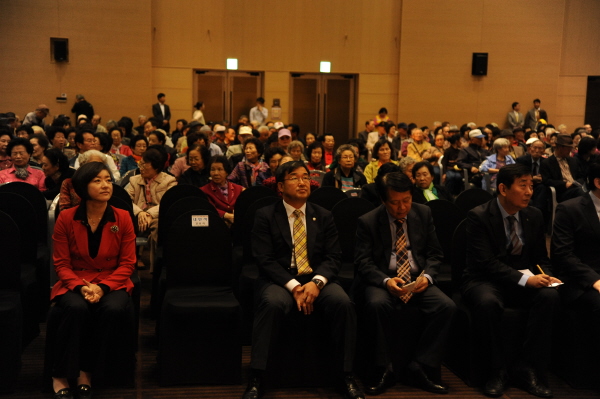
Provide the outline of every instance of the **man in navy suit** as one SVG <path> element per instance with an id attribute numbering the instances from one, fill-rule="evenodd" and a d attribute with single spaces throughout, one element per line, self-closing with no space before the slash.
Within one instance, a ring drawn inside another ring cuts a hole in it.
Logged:
<path id="1" fill-rule="evenodd" d="M 255 294 L 258 299 L 254 320 L 251 360 L 252 374 L 242 399 L 256 399 L 263 394 L 263 373 L 266 369 L 271 341 L 276 338 L 283 317 L 296 309 L 308 316 L 314 313 L 322 313 L 331 333 L 339 376 L 339 384 L 345 398 L 352 399 L 365 398 L 351 374 L 353 365 L 356 342 L 356 316 L 353 304 L 336 279 L 341 263 L 341 251 L 332 214 L 327 210 L 307 202 L 310 191 L 310 175 L 303 161 L 295 161 L 281 165 L 275 174 L 278 186 L 284 200 L 257 211 L 252 234 L 252 249 L 260 271 Z"/>
<path id="2" fill-rule="evenodd" d="M 437 238 L 430 209 L 424 205 L 412 203 L 412 183 L 409 177 L 401 172 L 392 172 L 377 180 L 377 189 L 383 204 L 359 218 L 356 239 L 355 264 L 357 271 L 354 290 L 357 303 L 363 307 L 364 323 L 368 336 L 370 369 L 376 371 L 367 385 L 366 393 L 374 395 L 382 393 L 395 382 L 391 362 L 391 353 L 395 350 L 406 350 L 408 345 L 416 348 L 414 357 L 407 367 L 414 382 L 420 388 L 430 392 L 442 394 L 448 393 L 447 387 L 432 379 L 434 374 L 440 368 L 444 345 L 457 306 L 435 284 L 443 253 Z M 400 342 L 393 336 L 392 323 L 395 309 L 399 306 L 403 308 L 417 307 L 426 319 L 424 330 L 416 342 Z M 415 287 L 410 298 L 402 285 L 414 281 Z"/>
<path id="3" fill-rule="evenodd" d="M 153 116 L 159 120 L 163 122 L 162 128 L 166 133 L 170 133 L 170 124 L 169 122 L 171 118 L 170 108 L 169 105 L 165 104 L 166 99 L 166 95 L 164 93 L 160 93 L 157 95 L 158 103 L 154 104 L 152 107 Z"/>
<path id="4" fill-rule="evenodd" d="M 569 200 L 559 204 L 557 208 L 551 247 L 552 255 L 552 261 L 558 275 L 565 280 L 565 285 L 560 288 L 561 296 L 568 306 L 584 310 L 589 313 L 596 330 L 596 335 L 600 334 L 600 244 L 600 212 L 600 164 L 594 163 L 588 169 L 588 185 L 590 192 L 580 197 Z"/>
<path id="5" fill-rule="evenodd" d="M 545 241 L 543 217 L 538 209 L 528 206 L 533 190 L 531 171 L 523 165 L 513 164 L 501 168 L 497 177 L 498 197 L 471 210 L 467 217 L 467 261 L 462 290 L 463 297 L 473 316 L 474 336 L 482 342 L 477 344 L 480 351 L 489 352 L 491 370 L 483 392 L 489 397 L 502 397 L 508 378 L 505 362 L 501 319 L 506 306 L 528 309 L 528 319 L 522 339 L 522 353 L 516 368 L 512 370 L 512 377 L 520 386 L 531 394 L 541 397 L 552 397 L 552 391 L 548 388 L 545 373 L 551 354 L 553 315 L 560 301 L 557 290 L 548 285 L 561 282 L 552 276 Z M 537 265 L 545 272 L 541 273 Z"/>

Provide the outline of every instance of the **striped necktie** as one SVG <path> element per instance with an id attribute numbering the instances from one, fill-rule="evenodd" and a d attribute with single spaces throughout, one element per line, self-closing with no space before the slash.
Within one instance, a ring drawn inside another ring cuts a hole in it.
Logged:
<path id="1" fill-rule="evenodd" d="M 302 219 L 303 213 L 298 209 L 294 211 L 295 220 L 293 225 L 294 247 L 294 252 L 297 271 L 299 276 L 312 273 L 313 271 L 309 264 L 307 249 L 307 241 L 306 230 Z"/>
<path id="2" fill-rule="evenodd" d="M 523 245 L 517 234 L 518 224 L 517 220 L 514 216 L 510 215 L 506 218 L 508 222 L 510 227 L 510 242 L 508 248 L 508 252 L 512 255 L 517 255 L 515 256 L 521 255 Z"/>
<path id="3" fill-rule="evenodd" d="M 410 269 L 410 264 L 408 256 L 407 244 L 403 226 L 407 219 L 403 218 L 395 221 L 396 227 L 396 255 L 397 277 L 401 278 L 406 285 L 411 280 Z M 412 296 L 412 292 L 401 296 L 400 298 L 405 304 Z"/>

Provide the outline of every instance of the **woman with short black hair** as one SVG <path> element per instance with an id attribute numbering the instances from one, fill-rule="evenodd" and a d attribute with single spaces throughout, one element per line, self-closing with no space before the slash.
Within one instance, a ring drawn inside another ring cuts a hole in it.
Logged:
<path id="1" fill-rule="evenodd" d="M 67 156 L 58 148 L 52 148 L 45 151 L 42 160 L 41 167 L 46 177 L 45 179 L 46 191 L 43 192 L 44 197 L 48 200 L 53 200 L 60 192 L 61 186 L 64 180 L 72 177 L 75 171 L 74 169 L 70 168 Z"/>
<path id="2" fill-rule="evenodd" d="M 48 334 L 47 351 L 50 361 L 55 399 L 71 399 L 75 393 L 80 399 L 92 399 L 91 375 L 101 376 L 112 367 L 133 368 L 134 360 L 133 307 L 130 297 L 133 287 L 130 277 L 134 270 L 136 261 L 135 233 L 129 212 L 108 205 L 113 189 L 109 167 L 99 162 L 91 162 L 80 167 L 72 178 L 73 187 L 83 202 L 78 206 L 61 212 L 56 223 L 53 236 L 54 244 L 54 264 L 58 279 L 52 288 L 51 299 L 55 304 L 49 320 L 56 327 L 52 334 Z M 69 380 L 77 380 L 77 389 L 70 389 Z"/>

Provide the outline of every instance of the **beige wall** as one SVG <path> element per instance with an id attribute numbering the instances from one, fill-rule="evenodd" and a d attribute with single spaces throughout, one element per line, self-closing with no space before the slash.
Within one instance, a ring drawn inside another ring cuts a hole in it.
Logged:
<path id="1" fill-rule="evenodd" d="M 264 71 L 264 95 L 269 105 L 273 98 L 281 98 L 284 121 L 289 121 L 290 72 L 317 72 L 321 60 L 332 61 L 332 72 L 358 74 L 357 130 L 383 106 L 387 107 L 393 120 L 429 125 L 435 120 L 447 120 L 459 124 L 469 121 L 484 123 L 494 121 L 503 126 L 512 101 L 521 101 L 523 112 L 530 108 L 533 97 L 540 97 L 552 123 L 566 123 L 570 128 L 583 123 L 587 75 L 600 75 L 600 31 L 596 27 L 600 14 L 600 1 L 594 0 L 353 0 L 203 0 L 131 0 L 127 1 L 22 0 L 0 2 L 2 49 L 0 110 L 12 110 L 23 116 L 41 102 L 48 104 L 52 114 L 69 113 L 76 93 L 83 93 L 105 119 L 151 113 L 150 107 L 159 91 L 167 93 L 174 119 L 191 117 L 193 96 L 193 69 L 225 69 L 225 58 L 239 58 L 239 70 Z M 70 38 L 70 60 L 69 64 L 56 64 L 50 61 L 49 39 L 53 36 Z M 488 76 L 471 77 L 471 56 L 473 52 L 489 52 Z M 54 99 L 61 93 L 68 93 L 68 103 L 59 105 Z"/>
<path id="2" fill-rule="evenodd" d="M 2 36 L 0 69 L 1 85 L 0 110 L 10 110 L 23 117 L 41 103 L 45 103 L 50 109 L 51 116 L 63 113 L 69 115 L 77 94 L 83 94 L 105 121 L 110 118 L 117 119 L 125 115 L 133 117 L 150 111 L 151 98 L 151 52 L 149 31 L 150 21 L 149 0 L 128 0 L 78 1 L 56 0 L 52 1 L 30 0 L 0 1 L 0 38 Z M 50 51 L 50 37 L 69 38 L 69 63 L 54 63 Z M 55 98 L 65 92 L 68 97 L 67 103 L 58 103 Z"/>

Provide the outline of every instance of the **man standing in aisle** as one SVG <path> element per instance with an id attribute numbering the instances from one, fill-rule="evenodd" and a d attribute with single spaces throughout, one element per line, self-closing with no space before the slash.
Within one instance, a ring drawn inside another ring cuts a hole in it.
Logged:
<path id="1" fill-rule="evenodd" d="M 264 105 L 265 101 L 264 98 L 260 97 L 256 99 L 256 106 L 251 109 L 249 114 L 250 122 L 254 122 L 254 121 L 258 122 L 258 126 L 262 125 L 268 117 L 268 110 Z"/>
<path id="2" fill-rule="evenodd" d="M 171 114 L 169 105 L 165 104 L 166 99 L 166 95 L 164 93 L 160 93 L 157 95 L 158 103 L 154 104 L 152 107 L 153 116 L 159 120 L 161 120 L 163 124 L 161 128 L 168 134 L 170 131 L 170 124 Z"/>

